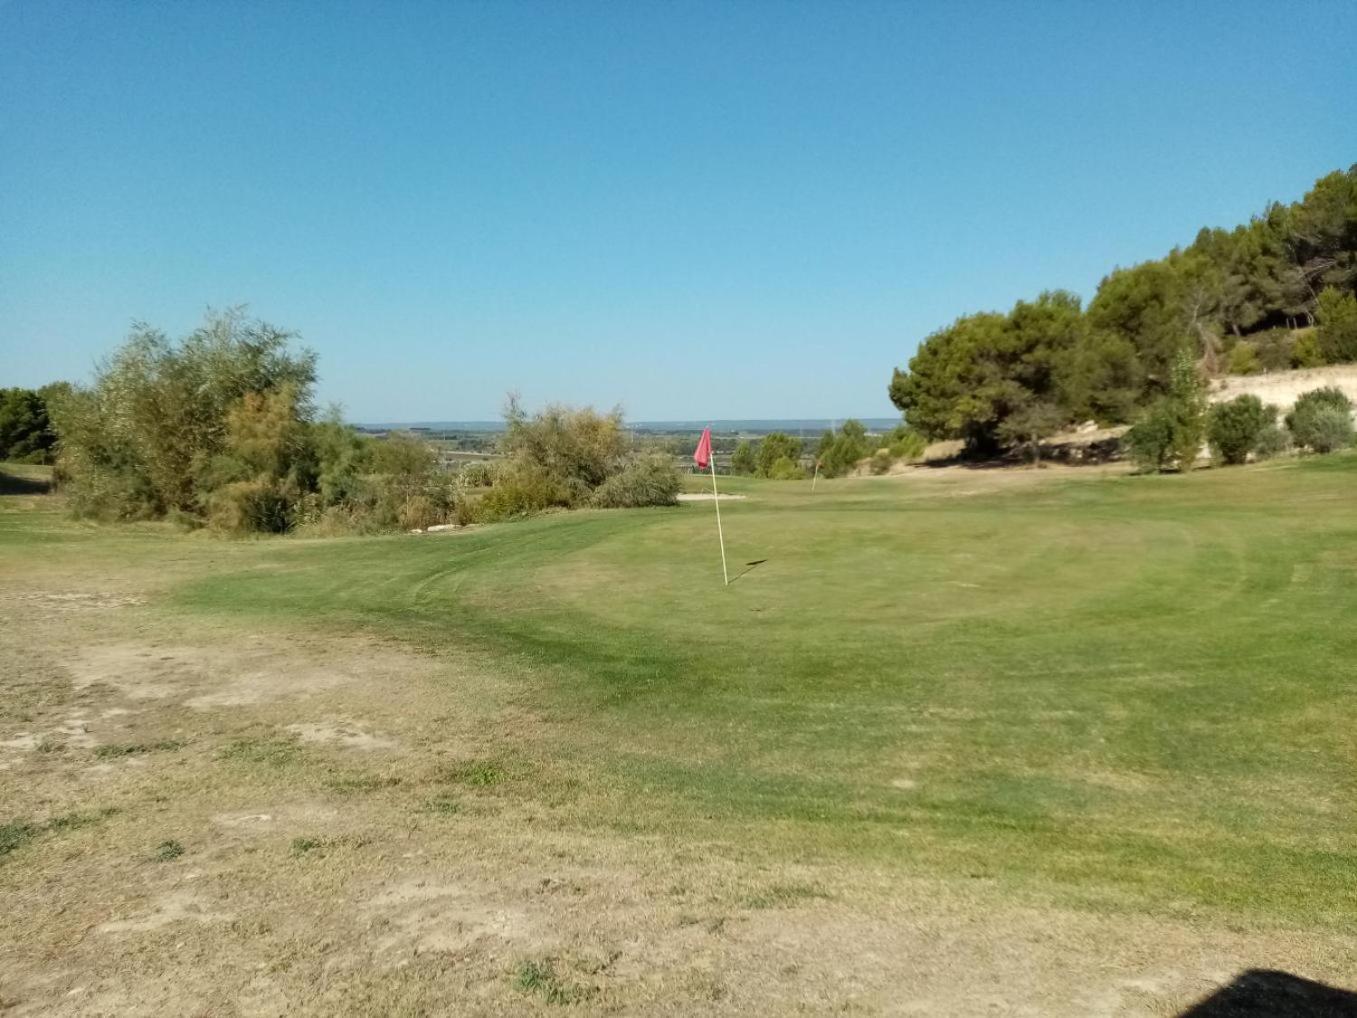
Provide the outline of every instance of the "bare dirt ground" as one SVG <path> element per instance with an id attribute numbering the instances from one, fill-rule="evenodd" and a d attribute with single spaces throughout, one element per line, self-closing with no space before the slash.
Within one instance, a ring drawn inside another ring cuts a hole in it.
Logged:
<path id="1" fill-rule="evenodd" d="M 1277 967 L 1340 983 L 1357 971 L 1357 939 L 1243 930 L 1201 920 L 1103 914 L 1016 905 L 980 879 L 961 886 L 857 866 L 847 869 L 794 863 L 738 845 L 628 835 L 623 825 L 592 822 L 609 788 L 574 789 L 535 748 L 550 741 L 552 723 L 517 706 L 513 692 L 476 658 L 434 657 L 357 635 L 251 630 L 158 612 L 149 603 L 160 578 L 101 577 L 94 567 L 78 575 L 0 576 L 0 821 L 24 818 L 0 851 L 0 1012 L 16 1016 L 522 1015 L 531 1013 L 772 1015 L 776 1014 L 1172 1016 L 1249 967 Z M 515 776 L 522 758 L 535 759 L 529 781 Z"/>

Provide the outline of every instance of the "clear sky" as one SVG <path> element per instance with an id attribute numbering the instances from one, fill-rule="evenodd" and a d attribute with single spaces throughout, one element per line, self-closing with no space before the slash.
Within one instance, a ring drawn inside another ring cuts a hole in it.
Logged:
<path id="1" fill-rule="evenodd" d="M 245 303 L 263 319 L 295 329 L 321 354 L 321 398 L 340 401 L 356 421 L 493 418 L 510 388 L 532 405 L 551 400 L 623 405 L 632 419 L 889 416 L 888 377 L 924 336 L 958 316 L 1062 286 L 1088 297 L 1108 268 L 1161 255 L 1204 225 L 1235 225 L 1274 199 L 1297 199 L 1320 174 L 1357 162 L 1357 2 L 779 3 L 174 3 L 0 1 L 0 386 L 83 378 L 138 318 L 180 335 L 209 307 Z"/>

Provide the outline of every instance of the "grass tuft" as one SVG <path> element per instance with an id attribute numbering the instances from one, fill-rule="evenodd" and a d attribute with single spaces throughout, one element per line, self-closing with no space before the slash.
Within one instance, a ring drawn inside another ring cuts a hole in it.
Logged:
<path id="1" fill-rule="evenodd" d="M 587 999 L 594 992 L 589 988 L 570 984 L 562 980 L 556 971 L 554 963 L 550 958 L 538 959 L 528 959 L 521 962 L 516 971 L 514 982 L 515 987 L 522 992 L 542 997 L 548 1004 L 567 1005 Z"/>
<path id="2" fill-rule="evenodd" d="M 748 907 L 754 909 L 765 909 L 791 907 L 810 900 L 827 899 L 831 896 L 824 889 L 810 884 L 793 882 L 791 883 L 775 883 L 748 897 L 745 902 Z"/>
<path id="3" fill-rule="evenodd" d="M 179 841 L 171 839 L 160 843 L 155 850 L 154 859 L 159 862 L 167 862 L 176 859 L 185 854 L 185 848 Z"/>
<path id="4" fill-rule="evenodd" d="M 444 773 L 447 780 L 477 787 L 490 787 L 501 783 L 506 776 L 503 768 L 495 762 L 484 760 L 473 760 L 454 765 Z"/>
<path id="5" fill-rule="evenodd" d="M 461 803 L 453 797 L 445 795 L 438 795 L 427 800 L 423 808 L 424 812 L 447 816 L 459 814 L 462 810 Z"/>
<path id="6" fill-rule="evenodd" d="M 23 820 L 13 820 L 0 826 L 0 858 L 4 857 L 20 848 L 39 835 L 42 831 L 42 827 Z"/>
<path id="7" fill-rule="evenodd" d="M 94 755 L 99 758 L 114 758 L 160 752 L 174 751 L 183 748 L 187 743 L 177 740 L 164 740 L 152 743 L 109 744 L 101 745 L 95 748 Z"/>
<path id="8" fill-rule="evenodd" d="M 220 759 L 278 768 L 290 766 L 298 762 L 301 755 L 301 746 L 293 739 L 269 737 L 265 738 L 248 738 L 235 740 L 222 749 L 219 754 Z"/>
<path id="9" fill-rule="evenodd" d="M 372 792 L 401 785 L 403 778 L 393 775 L 380 775 L 361 774 L 336 777 L 326 781 L 326 787 L 336 792 L 344 794 Z"/>

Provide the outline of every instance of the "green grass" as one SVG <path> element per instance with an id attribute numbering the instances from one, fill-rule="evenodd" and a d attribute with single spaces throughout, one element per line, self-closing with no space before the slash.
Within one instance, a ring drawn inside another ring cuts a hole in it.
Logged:
<path id="1" fill-rule="evenodd" d="M 32 523 L 21 513 L 0 517 L 0 555 L 198 556 L 203 568 L 165 597 L 164 607 L 267 624 L 362 629 L 491 668 L 514 684 L 515 706 L 551 722 L 549 741 L 522 747 L 587 784 L 573 822 L 794 861 L 833 858 L 962 881 L 983 880 L 1008 892 L 1094 908 L 1266 915 L 1286 921 L 1343 923 L 1357 896 L 1357 853 L 1350 834 L 1357 801 L 1357 665 L 1350 651 L 1357 597 L 1357 456 L 1344 456 L 1186 475 L 996 483 L 984 475 L 820 483 L 722 482 L 751 498 L 722 506 L 735 583 L 723 588 L 710 503 L 658 510 L 561 514 L 450 537 L 232 543 Z M 292 743 L 238 742 L 225 756 L 280 767 L 296 758 Z M 472 765 L 448 778 L 472 787 L 502 780 L 500 764 Z M 533 796 L 534 781 L 511 782 L 516 794 Z"/>
<path id="2" fill-rule="evenodd" d="M 59 833 L 89 827 L 116 814 L 118 810 L 112 807 L 106 807 L 89 813 L 75 812 L 58 815 L 43 823 L 37 823 L 26 820 L 16 819 L 0 824 L 0 860 L 47 833 Z"/>
<path id="3" fill-rule="evenodd" d="M 514 986 L 525 994 L 540 996 L 546 1003 L 558 1005 L 570 1005 L 586 999 L 591 995 L 588 988 L 572 985 L 566 982 L 557 974 L 554 962 L 549 959 L 524 959 L 515 970 Z"/>
<path id="4" fill-rule="evenodd" d="M 185 847 L 178 841 L 173 839 L 160 842 L 155 851 L 153 857 L 157 862 L 169 862 L 182 856 L 185 852 Z"/>

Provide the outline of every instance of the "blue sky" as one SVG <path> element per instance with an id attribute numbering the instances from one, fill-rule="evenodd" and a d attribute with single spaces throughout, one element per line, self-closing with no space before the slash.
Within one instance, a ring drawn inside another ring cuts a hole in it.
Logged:
<path id="1" fill-rule="evenodd" d="M 529 402 L 622 403 L 633 419 L 888 415 L 887 380 L 925 335 L 960 315 L 1065 286 L 1088 297 L 1110 267 L 1159 256 L 1206 224 L 1235 225 L 1274 199 L 1297 199 L 1320 174 L 1357 162 L 1357 4 L 1351 3 L 625 3 L 0 3 L 0 386 L 84 377 L 139 318 L 179 335 L 208 307 L 247 303 L 261 318 L 296 329 L 321 354 L 321 394 L 359 421 L 492 418 L 510 388 Z"/>

